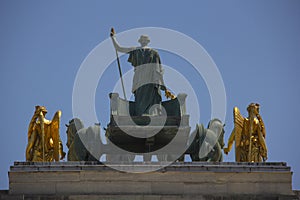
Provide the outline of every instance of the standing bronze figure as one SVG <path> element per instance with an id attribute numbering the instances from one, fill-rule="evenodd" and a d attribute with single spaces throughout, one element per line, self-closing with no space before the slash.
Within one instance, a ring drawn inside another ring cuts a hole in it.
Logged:
<path id="1" fill-rule="evenodd" d="M 162 100 L 161 94 L 161 90 L 165 91 L 166 97 L 174 99 L 176 97 L 170 93 L 167 89 L 164 83 L 163 76 L 163 69 L 161 63 L 160 57 L 157 51 L 147 46 L 150 41 L 149 37 L 145 35 L 141 35 L 138 41 L 141 45 L 140 47 L 121 47 L 116 40 L 115 35 L 114 29 L 112 29 L 110 35 L 114 46 L 117 51 L 129 54 L 128 62 L 130 62 L 134 68 L 134 75 L 132 87 L 132 93 L 134 94 L 135 98 L 136 105 L 135 110 L 135 115 L 140 116 L 146 114 L 159 114 L 159 108 L 152 110 L 149 109 L 154 105 L 160 105 Z"/>

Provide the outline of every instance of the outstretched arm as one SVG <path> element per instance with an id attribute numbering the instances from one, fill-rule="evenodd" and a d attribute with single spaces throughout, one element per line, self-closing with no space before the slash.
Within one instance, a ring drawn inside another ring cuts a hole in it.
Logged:
<path id="1" fill-rule="evenodd" d="M 124 53 L 129 53 L 129 52 L 134 50 L 135 49 L 137 48 L 133 47 L 121 47 L 118 43 L 116 39 L 114 30 L 112 27 L 110 35 L 114 46 L 117 51 Z"/>
<path id="2" fill-rule="evenodd" d="M 235 137 L 235 128 L 234 128 L 229 138 L 227 148 L 225 148 L 223 149 L 225 154 L 228 154 L 232 147 Z"/>
<path id="3" fill-rule="evenodd" d="M 32 131 L 31 135 L 30 133 L 30 138 L 28 138 L 28 143 L 26 149 L 26 161 L 32 161 L 33 157 L 33 153 L 32 150 L 34 146 L 34 144 L 36 140 L 37 135 L 36 131 Z"/>

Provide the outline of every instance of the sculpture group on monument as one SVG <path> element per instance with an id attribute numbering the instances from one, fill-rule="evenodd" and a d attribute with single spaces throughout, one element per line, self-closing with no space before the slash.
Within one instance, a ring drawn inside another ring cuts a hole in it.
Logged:
<path id="1" fill-rule="evenodd" d="M 248 116 L 244 117 L 237 107 L 233 107 L 233 127 L 226 146 L 224 139 L 225 131 L 225 124 L 220 119 L 212 118 L 206 126 L 197 123 L 193 130 L 190 125 L 190 116 L 186 108 L 188 95 L 182 91 L 175 96 L 165 80 L 163 67 L 158 51 L 149 47 L 150 38 L 146 35 L 141 35 L 138 41 L 141 45 L 137 47 L 122 47 L 117 41 L 113 28 L 110 34 L 113 46 L 115 50 L 123 95 L 113 92 L 107 95 L 110 101 L 109 122 L 106 127 L 101 128 L 100 124 L 77 118 L 69 119 L 65 126 L 61 127 L 61 111 L 57 111 L 51 121 L 46 119 L 47 109 L 43 106 L 36 106 L 28 128 L 28 143 L 26 149 L 26 162 L 14 162 L 9 171 L 9 188 L 8 197 L 44 199 L 133 199 L 285 199 L 298 199 L 292 189 L 292 174 L 291 167 L 284 162 L 271 162 L 265 163 L 268 157 L 265 125 L 260 114 L 260 105 L 256 103 L 250 103 L 247 108 Z M 126 97 L 118 52 L 128 53 L 128 62 L 133 66 L 134 72 L 132 88 L 133 100 Z M 64 127 L 66 131 L 68 152 L 64 154 L 60 131 Z M 230 152 L 233 146 L 235 151 L 235 162 L 223 162 L 224 156 Z M 58 162 L 66 157 L 68 162 Z M 84 123 L 95 123 L 85 127 Z M 162 98 L 163 92 L 166 98 Z"/>
<path id="2" fill-rule="evenodd" d="M 146 35 L 141 35 L 138 41 L 141 45 L 137 47 L 123 47 L 119 45 L 116 39 L 114 30 L 112 29 L 110 35 L 116 51 L 118 66 L 125 99 L 119 97 L 118 93 L 109 93 L 110 103 L 110 121 L 105 130 L 105 135 L 107 139 L 107 144 L 103 143 L 100 136 L 101 129 L 99 124 L 85 128 L 83 122 L 77 118 L 72 119 L 66 125 L 67 141 L 66 145 L 69 149 L 67 156 L 68 161 L 99 161 L 102 155 L 106 154 L 106 162 L 133 161 L 136 155 L 144 154 L 143 161 L 151 161 L 151 153 L 167 145 L 179 133 L 185 144 L 186 151 L 180 155 L 173 154 L 169 152 L 157 155 L 158 161 L 183 161 L 186 154 L 190 155 L 192 161 L 223 162 L 223 153 L 228 154 L 235 141 L 235 156 L 236 162 L 261 162 L 267 160 L 267 149 L 265 140 L 266 134 L 264 123 L 259 113 L 259 104 L 253 102 L 247 107 L 248 117 L 243 117 L 236 106 L 233 111 L 234 128 L 230 136 L 227 147 L 224 149 L 224 124 L 218 119 L 212 119 L 205 129 L 203 124 L 196 125 L 195 130 L 190 133 L 189 116 L 186 112 L 186 94 L 180 93 L 176 96 L 170 92 L 163 79 L 163 70 L 160 57 L 157 51 L 147 46 L 151 39 Z M 64 158 L 65 154 L 59 132 L 61 111 L 57 111 L 52 120 L 44 119 L 47 112 L 45 106 L 36 106 L 35 111 L 28 128 L 28 142 L 26 150 L 26 160 L 34 162 L 41 161 L 58 161 Z M 134 68 L 132 91 L 136 101 L 127 100 L 124 89 L 120 63 L 117 51 L 129 54 L 128 61 Z M 131 153 L 127 155 L 119 155 L 110 151 L 111 144 Z M 162 101 L 161 91 L 165 92 L 166 98 L 171 100 Z M 159 130 L 155 135 L 151 134 L 154 130 Z M 139 134 L 146 137 L 133 137 Z M 165 120 L 163 127 L 160 123 Z"/>

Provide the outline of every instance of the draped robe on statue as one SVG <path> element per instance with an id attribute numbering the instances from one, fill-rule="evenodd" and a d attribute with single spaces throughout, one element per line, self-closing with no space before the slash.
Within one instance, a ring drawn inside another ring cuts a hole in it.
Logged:
<path id="1" fill-rule="evenodd" d="M 134 76 L 133 80 L 132 91 L 135 96 L 135 115 L 140 116 L 144 114 L 159 114 L 159 110 L 155 109 L 150 111 L 151 106 L 157 104 L 161 104 L 162 99 L 160 89 L 165 90 L 163 78 L 163 70 L 161 64 L 160 58 L 158 52 L 150 48 L 137 48 L 129 53 L 128 61 L 134 66 Z"/>

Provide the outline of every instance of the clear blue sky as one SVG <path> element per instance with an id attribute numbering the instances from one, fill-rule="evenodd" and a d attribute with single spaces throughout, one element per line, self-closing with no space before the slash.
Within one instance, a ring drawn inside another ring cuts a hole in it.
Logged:
<path id="1" fill-rule="evenodd" d="M 233 126 L 232 108 L 237 105 L 245 117 L 248 103 L 255 102 L 261 103 L 261 114 L 265 122 L 267 134 L 268 157 L 270 162 L 286 162 L 293 169 L 293 189 L 300 189 L 300 158 L 298 149 L 300 138 L 299 124 L 300 102 L 299 72 L 300 54 L 300 0 L 234 1 L 154 1 L 78 1 L 17 1 L 1 0 L 0 5 L 0 84 L 1 91 L 0 106 L 1 137 L 0 144 L 0 189 L 8 189 L 7 171 L 14 161 L 24 161 L 27 142 L 27 129 L 36 105 L 45 105 L 49 111 L 47 116 L 50 120 L 56 110 L 61 109 L 63 113 L 62 118 L 61 138 L 66 144 L 65 125 L 72 117 L 72 90 L 77 71 L 84 59 L 94 47 L 107 38 L 112 25 L 119 32 L 139 27 L 162 27 L 179 31 L 191 37 L 202 45 L 214 60 L 220 71 L 224 82 L 227 96 L 227 111 L 225 133 L 226 143 Z M 115 81 L 119 76 L 114 64 L 107 72 L 107 78 L 99 82 L 96 104 L 99 108 L 99 120 L 103 126 L 108 123 L 108 94 L 111 90 L 110 80 Z M 208 90 L 204 87 L 197 95 L 201 100 L 201 117 L 198 121 L 207 125 L 210 118 L 210 104 Z M 171 66 L 176 64 L 167 53 L 161 52 L 162 62 Z M 126 57 L 122 57 L 121 61 L 125 71 L 131 68 L 126 62 Z M 224 161 L 234 161 L 234 152 L 230 152 Z M 187 77 L 193 79 L 193 74 L 187 70 Z M 199 86 L 203 84 L 199 79 Z"/>

